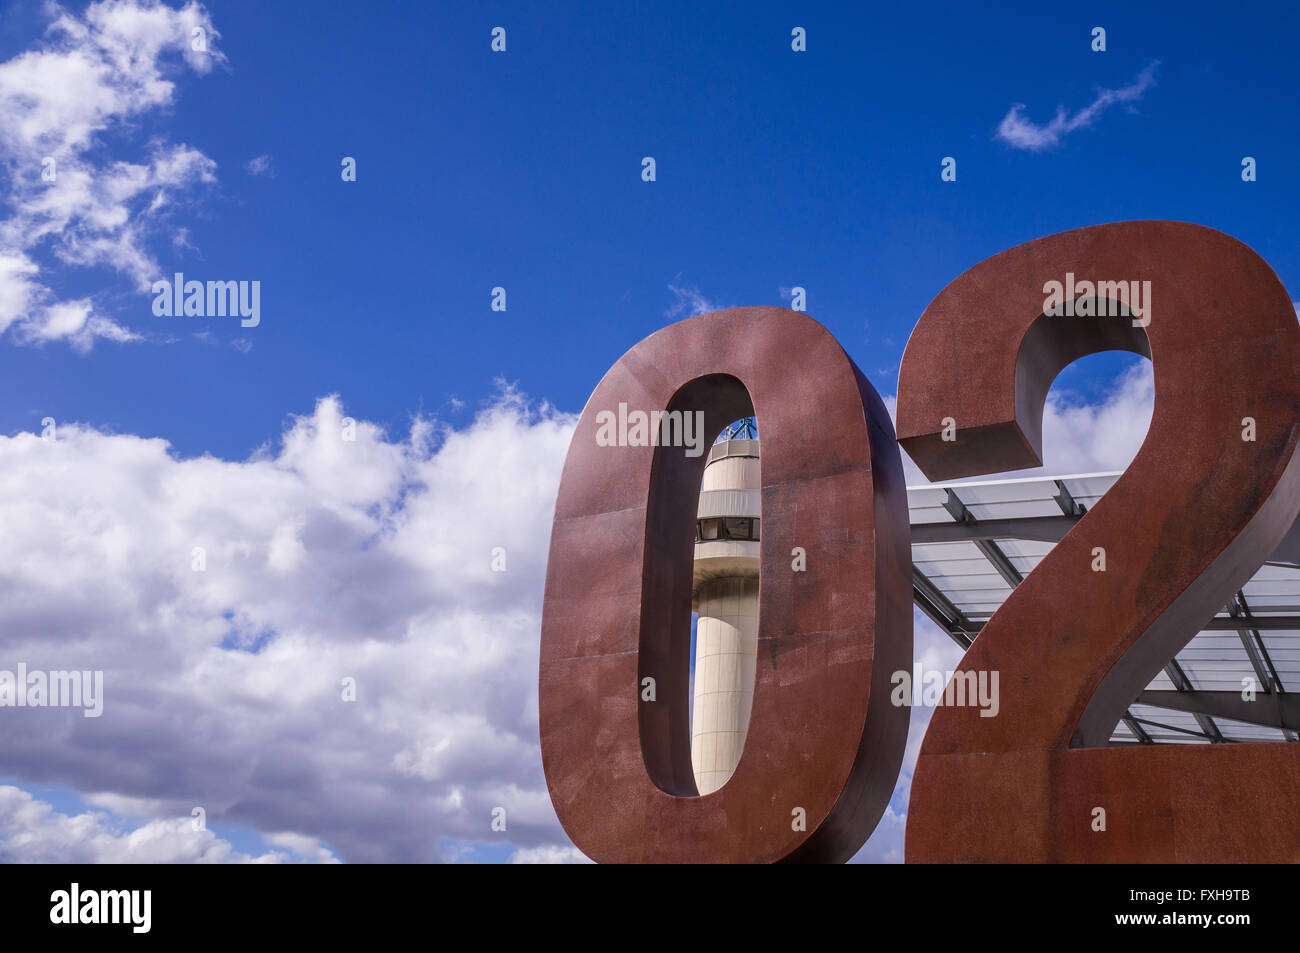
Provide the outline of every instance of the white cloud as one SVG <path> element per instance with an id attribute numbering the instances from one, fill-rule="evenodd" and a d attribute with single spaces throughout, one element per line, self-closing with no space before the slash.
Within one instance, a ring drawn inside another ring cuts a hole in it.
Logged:
<path id="1" fill-rule="evenodd" d="M 577 848 L 570 846 L 549 845 L 535 848 L 528 848 L 517 850 L 510 858 L 511 864 L 578 864 L 591 862 Z"/>
<path id="2" fill-rule="evenodd" d="M 59 709 L 7 709 L 0 761 L 12 780 L 76 789 L 116 812 L 139 816 L 154 853 L 199 849 L 160 843 L 177 832 L 166 824 L 202 805 L 210 827 L 235 826 L 276 834 L 280 846 L 322 842 L 352 861 L 428 861 L 443 856 L 444 842 L 506 842 L 519 849 L 568 846 L 545 792 L 537 732 L 537 661 L 542 587 L 556 487 L 574 419 L 506 392 L 462 431 L 417 419 L 404 439 L 391 440 L 373 424 L 358 420 L 354 441 L 343 440 L 344 410 L 336 398 L 321 400 L 311 415 L 292 420 L 280 444 L 244 461 L 175 457 L 164 440 L 105 433 L 61 421 L 51 442 L 28 432 L 0 439 L 0 666 L 104 671 L 104 712 L 98 719 Z M 12 809 L 6 824 L 11 845 L 30 835 L 52 859 L 60 850 L 43 832 L 55 829 L 36 808 Z M 506 807 L 510 835 L 491 832 L 492 808 Z M 492 572 L 491 554 L 505 546 L 508 571 Z M 341 700 L 343 678 L 355 678 L 356 702 Z M 203 547 L 207 571 L 193 572 L 194 547 Z M 69 841 L 61 859 L 81 859 Z"/>
<path id="3" fill-rule="evenodd" d="M 77 351 L 84 354 L 91 349 L 96 338 L 103 338 L 120 342 L 137 339 L 139 336 L 106 318 L 92 314 L 92 303 L 88 298 L 74 301 L 64 301 L 49 306 L 36 317 L 25 322 L 19 328 L 18 339 L 24 341 L 38 341 L 64 339 Z"/>
<path id="4" fill-rule="evenodd" d="M 280 847 L 299 857 L 311 860 L 317 863 L 334 864 L 341 862 L 328 848 L 311 838 L 292 833 L 285 832 L 265 835 L 264 839 L 274 846 Z"/>
<path id="5" fill-rule="evenodd" d="M 213 44 L 219 36 L 202 5 L 192 2 L 177 10 L 153 0 L 100 0 L 79 17 L 51 4 L 52 23 L 43 42 L 0 64 L 0 152 L 10 186 L 3 199 L 12 212 L 0 225 L 0 245 L 10 250 L 0 262 L 0 332 L 17 323 L 16 342 L 70 341 L 77 350 L 88 350 L 98 337 L 122 342 L 139 338 L 105 315 L 92 315 L 87 301 L 60 302 L 34 256 L 48 252 L 56 262 L 77 267 L 106 266 L 121 272 L 142 292 L 162 271 L 146 247 L 151 237 L 169 229 L 168 220 L 178 199 L 195 186 L 215 182 L 215 163 L 193 147 L 152 140 L 143 162 L 106 159 L 98 140 L 101 133 L 136 122 L 142 114 L 167 108 L 173 103 L 175 84 L 170 77 L 182 62 L 202 74 L 225 60 Z M 193 50 L 194 30 L 202 30 L 206 51 Z M 173 229 L 172 241 L 186 245 L 184 229 Z"/>
<path id="6" fill-rule="evenodd" d="M 1058 106 L 1056 114 L 1051 121 L 1043 125 L 1036 124 L 1023 115 L 1024 103 L 1013 104 L 998 126 L 996 137 L 1015 148 L 1038 151 L 1057 146 L 1065 135 L 1075 130 L 1091 126 L 1110 105 L 1117 103 L 1130 103 L 1138 100 L 1155 81 L 1155 73 L 1158 63 L 1153 63 L 1144 68 L 1132 84 L 1118 89 L 1101 89 L 1091 104 L 1069 115 L 1063 106 Z"/>
<path id="7" fill-rule="evenodd" d="M 266 176 L 274 178 L 276 174 L 274 169 L 272 157 L 269 155 L 260 155 L 246 162 L 245 168 L 248 173 L 254 176 Z"/>
<path id="8" fill-rule="evenodd" d="M 0 786 L 0 863 L 97 863 L 120 864 L 197 863 L 233 863 L 338 862 L 329 850 L 313 840 L 293 835 L 268 835 L 265 839 L 281 849 L 254 856 L 242 853 L 208 829 L 195 830 L 191 817 L 157 819 L 132 829 L 118 824 L 108 815 L 99 811 L 88 811 L 72 816 L 60 813 L 49 804 L 14 786 Z"/>
<path id="9" fill-rule="evenodd" d="M 670 320 L 693 317 L 697 315 L 719 310 L 720 306 L 716 305 L 704 297 L 696 286 L 678 284 L 681 279 L 680 273 L 667 287 L 674 297 L 674 301 L 665 312 L 665 317 Z"/>
<path id="10" fill-rule="evenodd" d="M 1148 432 L 1154 401 L 1154 383 L 1150 361 L 1140 360 L 1117 379 L 1115 388 L 1096 404 L 1083 403 L 1069 395 L 1050 395 L 1045 409 L 1043 427 L 1043 467 L 1019 472 L 1007 476 L 1057 475 L 1124 470 L 1136 455 Z"/>
<path id="11" fill-rule="evenodd" d="M 12 252 L 0 253 L 0 333 L 7 329 L 10 325 L 27 315 L 30 304 L 41 289 L 32 279 L 39 271 L 38 267 L 25 253 Z"/>

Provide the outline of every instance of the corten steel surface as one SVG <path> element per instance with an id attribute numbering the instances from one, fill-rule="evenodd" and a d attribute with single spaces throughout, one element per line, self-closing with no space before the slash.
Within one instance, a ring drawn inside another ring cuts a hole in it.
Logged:
<path id="1" fill-rule="evenodd" d="M 911 668 L 910 546 L 905 487 L 891 421 L 877 395 L 829 332 L 803 313 L 766 307 L 720 311 L 671 325 L 635 345 L 603 377 L 578 422 L 563 471 L 552 534 L 542 627 L 539 701 L 542 754 L 550 795 L 564 829 L 583 852 L 601 862 L 741 862 L 847 860 L 865 841 L 888 803 L 904 748 L 909 712 L 890 704 L 890 673 Z M 697 798 L 691 769 L 687 685 L 695 509 L 707 453 L 691 459 L 678 447 L 600 447 L 596 443 L 597 414 L 622 402 L 630 409 L 705 412 L 705 449 L 724 425 L 755 412 L 762 432 L 762 552 L 756 685 L 747 739 L 738 768 L 724 788 Z M 657 679 L 657 701 L 641 701 L 640 682 L 646 675 Z M 792 571 L 792 549 L 805 548 L 808 571 Z M 806 831 L 792 830 L 794 808 L 806 811 Z"/>
<path id="2" fill-rule="evenodd" d="M 909 862 L 966 861 L 1300 861 L 1300 744 L 1252 744 L 1103 748 L 1125 706 L 1267 558 L 1300 511 L 1300 457 L 1296 453 L 1300 398 L 1300 333 L 1290 296 L 1265 262 L 1244 245 L 1218 231 L 1179 222 L 1141 221 L 1090 227 L 1047 237 L 1005 251 L 959 275 L 929 306 L 908 343 L 899 375 L 899 440 L 932 480 L 1038 465 L 1043 400 L 1056 373 L 1080 355 L 1118 347 L 1149 354 L 1153 362 L 1156 405 L 1146 442 L 1116 485 L 1059 542 L 986 625 L 961 663 L 963 671 L 1000 670 L 1001 714 L 983 719 L 975 708 L 935 709 L 913 778 L 905 851 Z M 1063 281 L 1068 270 L 1087 280 L 1150 280 L 1153 309 L 1145 333 L 1125 317 L 1043 317 L 1045 281 Z M 939 439 L 945 416 L 958 424 L 955 443 Z M 1106 572 L 1092 572 L 1093 547 L 1105 548 Z M 1095 807 L 1106 809 L 1106 831 L 1091 830 Z M 1256 419 L 1256 441 L 1242 440 L 1245 417 Z"/>

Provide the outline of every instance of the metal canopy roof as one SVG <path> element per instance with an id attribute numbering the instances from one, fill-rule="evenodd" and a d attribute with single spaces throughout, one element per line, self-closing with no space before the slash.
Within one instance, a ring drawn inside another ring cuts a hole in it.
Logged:
<path id="1" fill-rule="evenodd" d="M 1218 743 L 1300 740 L 1300 528 L 1293 527 L 1287 539 L 1224 609 L 1174 657 L 1134 701 L 1112 735 L 1111 744 L 1153 744 Z M 908 487 L 915 604 L 964 649 L 969 646 L 1015 585 L 1028 575 L 1065 532 L 1116 482 L 1119 472 Z M 1254 679 L 1257 700 L 1242 701 L 1243 679 Z"/>

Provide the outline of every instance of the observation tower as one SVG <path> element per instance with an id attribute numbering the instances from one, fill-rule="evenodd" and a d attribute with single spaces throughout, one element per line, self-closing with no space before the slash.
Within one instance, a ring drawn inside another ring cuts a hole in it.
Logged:
<path id="1" fill-rule="evenodd" d="M 691 735 L 692 766 L 700 795 L 719 790 L 732 775 L 741 755 L 749 721 L 754 689 L 757 642 L 760 550 L 759 527 L 761 482 L 757 429 L 753 418 L 745 418 L 730 426 L 711 448 L 703 475 L 697 515 L 691 607 L 698 613 Z"/>

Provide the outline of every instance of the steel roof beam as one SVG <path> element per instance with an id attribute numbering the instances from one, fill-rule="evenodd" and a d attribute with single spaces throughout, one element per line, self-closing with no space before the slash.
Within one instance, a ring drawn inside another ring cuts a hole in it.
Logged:
<path id="1" fill-rule="evenodd" d="M 1258 631 L 1293 631 L 1300 632 L 1300 616 L 1289 615 L 1273 617 L 1253 617 L 1250 624 Z M 1241 623 L 1231 618 L 1216 618 L 1211 620 L 1200 629 L 1201 632 L 1218 631 L 1226 631 L 1237 632 Z M 985 623 L 977 621 L 969 621 L 965 627 L 968 632 L 976 635 Z"/>
<path id="2" fill-rule="evenodd" d="M 1152 721 L 1148 719 L 1135 718 L 1136 721 L 1143 725 L 1148 725 L 1170 731 L 1195 737 L 1202 738 L 1215 743 L 1235 743 L 1234 739 L 1228 739 L 1221 736 L 1214 737 L 1195 731 L 1161 723 Z"/>
<path id="3" fill-rule="evenodd" d="M 1153 743 L 1153 740 L 1136 718 L 1130 711 L 1126 711 L 1122 718 L 1125 723 L 1138 740 L 1138 743 L 1148 745 Z"/>
<path id="4" fill-rule="evenodd" d="M 1173 683 L 1178 693 L 1191 693 L 1195 690 L 1175 657 L 1165 665 L 1165 672 Z M 1204 735 L 1214 742 L 1224 742 L 1223 735 L 1210 717 L 1198 712 L 1192 712 L 1194 717 L 1200 726 Z"/>
<path id="5" fill-rule="evenodd" d="M 992 538 L 982 536 L 973 540 L 987 560 L 1010 587 L 1014 588 L 1022 581 L 1023 577 Z M 971 527 L 979 525 L 978 521 L 968 509 L 952 488 L 945 488 L 945 496 L 944 507 L 954 519 L 956 526 Z"/>
<path id="6" fill-rule="evenodd" d="M 1086 507 L 1078 503 L 1074 499 L 1065 485 L 1061 480 L 1053 480 L 1058 492 L 1054 498 L 1061 510 L 1067 517 L 1078 518 L 1086 513 Z"/>
<path id="7" fill-rule="evenodd" d="M 1077 518 L 1062 516 L 1050 516 L 983 520 L 974 520 L 963 523 L 935 523 L 911 524 L 911 535 L 913 544 L 971 541 L 983 539 L 1018 539 L 1053 543 L 1057 542 L 1078 522 Z"/>
<path id="8" fill-rule="evenodd" d="M 1184 691 L 1148 690 L 1139 693 L 1136 703 L 1165 709 L 1228 719 L 1245 723 L 1286 730 L 1300 730 L 1300 696 L 1257 693 L 1252 700 L 1243 699 L 1240 691 Z"/>
<path id="9" fill-rule="evenodd" d="M 1270 694 L 1283 695 L 1285 690 L 1275 666 L 1258 630 L 1253 625 L 1238 629 L 1239 637 L 1255 671 L 1257 677 Z M 1239 590 L 1228 608 L 1231 616 L 1253 624 L 1253 617 L 1243 591 Z M 1288 741 L 1300 741 L 1300 733 L 1293 726 L 1284 729 L 1284 735 Z"/>
<path id="10" fill-rule="evenodd" d="M 914 602 L 922 611 L 964 649 L 969 648 L 974 638 L 973 626 L 978 625 L 967 620 L 962 612 L 953 605 L 925 574 L 913 566 Z"/>

